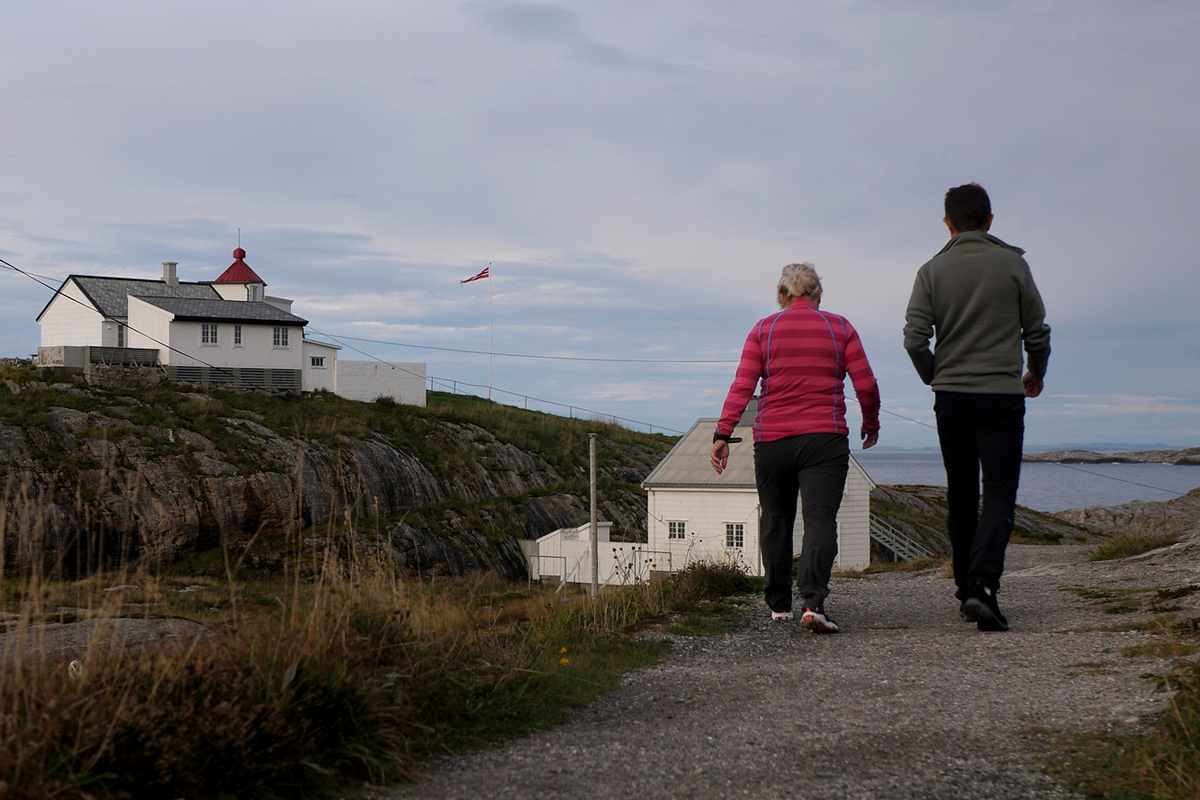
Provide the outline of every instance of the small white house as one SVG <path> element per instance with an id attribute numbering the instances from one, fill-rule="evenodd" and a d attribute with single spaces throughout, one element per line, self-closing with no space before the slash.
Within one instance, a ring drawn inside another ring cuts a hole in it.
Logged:
<path id="1" fill-rule="evenodd" d="M 670 553 L 670 564 L 657 569 L 677 570 L 694 560 L 729 561 L 743 566 L 750 575 L 764 574 L 759 546 L 760 515 L 754 470 L 752 425 L 745 417 L 732 434 L 743 441 L 730 444 L 729 466 L 720 476 L 711 468 L 710 457 L 717 419 L 699 419 L 641 484 L 647 490 L 649 547 L 654 553 Z M 851 457 L 844 495 L 838 518 L 838 552 L 836 569 L 862 569 L 870 564 L 870 491 L 875 486 L 861 466 Z M 800 553 L 803 526 L 799 504 L 794 539 L 795 554 Z"/>

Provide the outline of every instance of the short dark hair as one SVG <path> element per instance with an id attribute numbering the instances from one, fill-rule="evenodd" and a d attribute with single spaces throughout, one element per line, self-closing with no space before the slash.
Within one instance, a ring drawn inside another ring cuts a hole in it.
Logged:
<path id="1" fill-rule="evenodd" d="M 987 225 L 992 212 L 989 197 L 985 189 L 975 182 L 948 189 L 944 201 L 945 215 L 953 227 L 959 232 L 983 230 Z"/>

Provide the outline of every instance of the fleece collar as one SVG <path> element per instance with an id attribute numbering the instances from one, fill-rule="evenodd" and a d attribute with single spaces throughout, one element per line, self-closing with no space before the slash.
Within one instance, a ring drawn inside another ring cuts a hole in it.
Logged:
<path id="1" fill-rule="evenodd" d="M 1010 250 L 1022 256 L 1025 252 L 1022 248 L 1010 245 L 990 234 L 982 231 L 965 231 L 951 238 L 938 254 L 939 256 L 955 247 L 971 243 L 986 243 Z"/>

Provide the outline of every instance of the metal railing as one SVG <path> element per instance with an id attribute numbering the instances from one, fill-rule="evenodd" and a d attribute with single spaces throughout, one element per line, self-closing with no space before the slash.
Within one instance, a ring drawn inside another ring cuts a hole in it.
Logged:
<path id="1" fill-rule="evenodd" d="M 657 562 L 652 556 L 666 556 L 666 572 L 673 572 L 672 553 L 668 551 L 649 549 L 633 542 L 627 552 L 625 545 L 612 546 L 613 564 L 609 574 L 604 581 L 605 585 L 623 585 L 641 583 L 650 579 L 651 572 L 657 571 Z"/>
<path id="2" fill-rule="evenodd" d="M 561 591 L 565 588 L 567 581 L 567 559 L 565 556 L 553 555 L 544 555 L 535 553 L 527 554 L 527 565 L 528 587 L 532 587 L 534 565 L 535 561 L 537 564 L 538 580 L 542 580 L 541 559 L 545 559 L 562 560 L 563 566 L 560 582 L 555 592 Z"/>
<path id="3" fill-rule="evenodd" d="M 870 538 L 881 547 L 891 553 L 894 561 L 904 561 L 922 558 L 935 558 L 936 554 L 886 522 L 871 514 L 869 518 Z"/>

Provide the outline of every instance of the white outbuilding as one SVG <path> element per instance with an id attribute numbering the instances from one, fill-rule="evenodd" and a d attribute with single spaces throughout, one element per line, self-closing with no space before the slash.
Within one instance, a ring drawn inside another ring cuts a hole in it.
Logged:
<path id="1" fill-rule="evenodd" d="M 752 425 L 745 417 L 732 434 L 743 441 L 731 444 L 728 468 L 719 476 L 711 467 L 710 458 L 717 418 L 699 419 L 642 483 L 647 492 L 648 516 L 648 549 L 657 554 L 658 570 L 677 571 L 696 559 L 740 564 L 750 575 L 764 574 L 759 544 L 760 514 L 754 471 Z M 843 498 L 838 517 L 838 554 L 834 569 L 850 570 L 866 568 L 870 562 L 870 492 L 875 485 L 852 456 Z M 795 554 L 801 551 L 803 522 L 798 508 L 794 540 Z"/>

